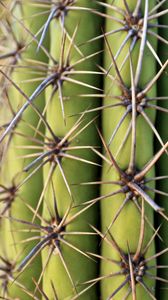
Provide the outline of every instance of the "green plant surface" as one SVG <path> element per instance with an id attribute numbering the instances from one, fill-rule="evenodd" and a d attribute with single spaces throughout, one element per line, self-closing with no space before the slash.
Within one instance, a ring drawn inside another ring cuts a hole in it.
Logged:
<path id="1" fill-rule="evenodd" d="M 161 210 L 154 202 L 152 194 L 147 191 L 154 190 L 154 185 L 152 181 L 150 185 L 145 183 L 146 179 L 154 176 L 154 170 L 152 165 L 144 173 L 145 165 L 153 158 L 153 135 L 155 134 L 163 146 L 163 143 L 159 135 L 154 128 L 155 114 L 155 110 L 148 108 L 148 98 L 156 98 L 156 80 L 152 82 L 153 78 L 156 73 L 156 57 L 157 43 L 157 39 L 149 33 L 148 28 L 150 24 L 155 24 L 156 20 L 148 21 L 148 15 L 157 2 L 153 1 L 118 1 L 114 9 L 109 0 L 108 5 L 107 13 L 113 17 L 114 21 L 107 19 L 105 32 L 113 32 L 109 37 L 105 37 L 105 73 L 106 71 L 104 108 L 103 113 L 103 132 L 104 150 L 111 163 L 104 162 L 102 178 L 102 182 L 110 182 L 113 184 L 106 184 L 102 185 L 101 190 L 102 195 L 107 197 L 101 203 L 102 231 L 106 237 L 110 233 L 120 249 L 102 242 L 102 256 L 119 262 L 123 260 L 120 251 L 125 255 L 131 255 L 130 263 L 127 261 L 129 272 L 117 264 L 109 264 L 108 260 L 103 259 L 101 266 L 101 275 L 105 277 L 101 284 L 102 299 L 125 299 L 124 297 L 131 299 L 150 299 L 155 287 L 155 281 L 148 277 L 145 273 L 137 279 L 135 268 L 141 267 L 138 261 L 147 257 L 153 256 L 155 252 L 153 242 L 145 254 L 143 253 L 143 249 L 148 243 L 152 236 L 153 216 L 153 210 L 160 212 Z M 140 217 L 142 194 L 145 201 L 145 223 L 144 230 L 138 255 L 135 255 L 140 244 L 140 234 L 142 225 Z M 151 264 L 155 264 L 155 261 L 151 261 L 145 268 L 149 268 Z M 131 266 L 135 272 L 131 280 Z M 155 269 L 151 275 L 155 279 Z M 129 129 L 129 133 L 127 139 L 126 136 Z M 118 33 L 114 33 L 118 28 Z M 151 200 L 149 204 L 149 196 Z M 147 224 L 147 219 L 150 224 Z M 122 142 L 126 139 L 125 143 Z"/>
<path id="2" fill-rule="evenodd" d="M 50 177 L 45 197 L 43 212 L 43 218 L 48 220 L 51 224 L 55 218 L 55 213 L 53 203 L 52 183 L 53 183 L 59 218 L 63 220 L 69 207 L 69 214 L 62 226 L 62 238 L 58 243 L 55 250 L 56 254 L 52 254 L 45 269 L 43 279 L 43 288 L 50 299 L 53 299 L 53 292 L 51 288 L 50 282 L 57 282 L 55 287 L 57 295 L 59 299 L 70 299 L 74 296 L 80 299 L 97 299 L 96 287 L 94 287 L 82 295 L 82 291 L 86 288 L 80 284 L 94 277 L 98 274 L 97 264 L 90 258 L 86 256 L 87 252 L 98 252 L 98 242 L 96 237 L 92 231 L 90 225 L 98 225 L 98 207 L 96 206 L 90 208 L 83 212 L 80 205 L 85 202 L 98 196 L 98 191 L 92 186 L 80 186 L 80 183 L 95 181 L 98 175 L 98 170 L 95 164 L 99 162 L 99 160 L 91 149 L 100 145 L 99 137 L 96 131 L 96 125 L 100 122 L 96 119 L 97 112 L 86 113 L 87 111 L 95 108 L 100 105 L 100 100 L 91 95 L 100 93 L 100 71 L 96 66 L 100 61 L 101 55 L 98 53 L 101 49 L 101 41 L 96 41 L 90 45 L 85 43 L 97 35 L 101 20 L 100 18 L 92 13 L 92 10 L 97 8 L 96 4 L 85 1 L 80 1 L 74 4 L 77 9 L 73 11 L 73 5 L 65 17 L 58 17 L 52 22 L 50 30 L 51 34 L 51 54 L 57 63 L 54 67 L 60 74 L 55 84 L 47 89 L 46 95 L 47 111 L 47 120 L 55 135 L 61 140 L 65 141 L 58 150 L 58 154 L 52 157 L 49 164 L 46 164 L 44 171 L 44 186 L 51 171 L 53 173 Z M 45 266 L 51 247 L 47 247 L 43 252 L 43 266 Z M 47 129 L 46 136 L 50 138 L 51 143 L 56 144 L 51 135 Z M 85 7 L 89 10 L 82 13 L 81 7 Z M 79 217 L 72 217 L 79 212 Z M 89 30 L 85 30 L 88 23 L 89 25 Z M 57 90 L 53 96 L 54 87 Z M 58 272 L 54 271 L 56 268 Z"/>
<path id="3" fill-rule="evenodd" d="M 27 278 L 38 278 L 41 270 L 41 258 L 39 256 L 34 268 L 28 268 L 26 273 L 20 274 L 18 280 L 11 284 L 12 277 L 17 275 L 17 264 L 19 260 L 21 261 L 30 250 L 34 244 L 30 242 L 26 248 L 22 242 L 30 236 L 29 230 L 25 231 L 25 225 L 15 219 L 27 221 L 31 221 L 33 217 L 33 212 L 29 209 L 36 206 L 42 190 L 42 171 L 37 173 L 25 184 L 22 183 L 28 175 L 23 170 L 25 165 L 31 161 L 30 157 L 36 155 L 40 140 L 43 139 L 42 133 L 44 130 L 44 126 L 40 126 L 38 131 L 37 126 L 39 122 L 39 117 L 36 111 L 31 107 L 29 107 L 20 121 L 15 127 L 15 131 L 12 132 L 6 144 L 6 153 L 4 154 L 1 175 L 2 183 L 6 189 L 6 202 L 2 211 L 5 216 L 3 221 L 4 241 L 3 250 L 5 257 L 11 264 L 10 279 L 1 290 L 1 296 L 5 296 L 18 297 L 26 299 L 30 299 L 19 285 L 21 284 L 26 289 L 31 292 L 33 298 L 33 289 L 35 286 L 32 280 L 27 280 Z M 28 18 L 34 14 L 38 15 L 45 9 L 41 8 L 36 9 L 32 6 L 28 11 L 24 5 L 17 4 L 13 8 L 11 13 L 10 20 L 7 20 L 12 28 L 11 37 L 7 41 L 9 48 L 9 59 L 6 63 L 10 64 L 6 71 L 6 81 L 10 86 L 6 92 L 8 96 L 9 105 L 11 117 L 17 112 L 18 108 L 22 106 L 26 99 L 24 98 L 30 96 L 38 85 L 37 79 L 38 71 L 43 64 L 47 62 L 48 58 L 41 50 L 37 59 L 35 53 L 37 46 L 33 38 L 36 33 L 45 21 L 45 16 L 39 18 L 38 25 Z M 41 112 L 45 104 L 44 93 L 36 102 L 36 106 Z M 25 96 L 19 91 L 24 91 Z M 17 86 L 13 86 L 13 81 Z M 24 13 L 25 8 L 27 13 Z M 26 20 L 24 23 L 22 19 Z M 32 26 L 33 23 L 37 25 Z M 13 48 L 11 52 L 11 45 Z"/>

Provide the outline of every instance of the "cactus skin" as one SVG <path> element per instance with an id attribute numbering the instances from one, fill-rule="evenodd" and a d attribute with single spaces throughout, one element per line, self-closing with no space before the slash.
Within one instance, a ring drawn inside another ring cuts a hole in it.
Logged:
<path id="1" fill-rule="evenodd" d="M 168 138 L 167 130 L 166 130 L 168 122 L 168 114 L 165 112 L 158 111 L 157 116 L 156 122 L 157 128 L 164 142 L 166 142 Z M 157 244 L 157 251 L 163 250 L 163 249 L 168 246 L 168 240 L 167 235 L 168 229 L 168 225 L 166 221 L 163 221 L 159 216 L 155 219 L 158 226 L 161 224 L 160 232 L 163 242 L 159 241 Z M 165 97 L 168 95 L 168 83 L 167 85 L 168 77 L 167 75 L 168 67 L 163 74 L 158 82 L 158 96 Z M 168 165 L 167 160 L 167 156 L 165 153 L 158 162 L 156 170 L 156 174 L 159 176 L 167 176 Z M 158 299 L 165 300 L 168 298 L 168 290 L 165 284 L 157 284 L 157 295 Z M 168 54 L 168 50 L 160 41 L 159 46 L 159 55 L 163 64 L 167 60 Z M 168 193 L 168 179 L 167 179 L 157 181 L 156 186 L 157 189 Z M 157 195 L 157 202 L 163 207 L 164 207 L 166 212 L 168 212 L 167 196 L 163 196 Z M 158 259 L 158 265 L 167 265 L 168 261 L 168 256 L 166 252 L 165 254 Z M 160 28 L 160 35 L 168 41 L 168 31 L 166 27 L 166 29 Z M 160 19 L 160 24 L 168 26 L 168 19 L 167 15 L 163 15 Z M 167 278 L 167 269 L 159 270 L 158 275 L 163 278 Z M 168 109 L 168 104 L 167 100 L 165 101 L 160 101 L 160 106 L 164 109 Z M 168 3 L 164 3 L 162 10 L 168 9 Z"/>
<path id="2" fill-rule="evenodd" d="M 24 165 L 31 161 L 29 159 L 19 158 L 19 156 L 24 156 L 33 153 L 38 150 L 23 149 L 22 146 L 36 146 L 37 144 L 28 139 L 34 136 L 39 119 L 37 114 L 30 106 L 25 113 L 22 119 L 16 127 L 16 132 L 27 136 L 27 138 L 21 136 L 16 133 L 13 134 L 5 160 L 2 171 L 3 177 L 3 183 L 7 186 L 11 186 L 13 181 L 16 186 L 28 175 L 22 172 Z M 42 171 L 36 174 L 24 185 L 17 192 L 10 209 L 9 216 L 17 219 L 31 222 L 33 214 L 25 204 L 26 203 L 35 208 L 42 190 Z M 26 234 L 20 231 L 25 228 L 25 224 L 8 219 L 4 219 L 5 225 L 5 247 L 6 254 L 9 260 L 17 259 L 22 260 L 27 255 L 34 244 L 34 242 L 30 243 L 25 250 L 20 242 L 21 241 L 31 236 L 30 233 Z M 15 67 L 11 75 L 13 81 L 17 83 L 27 96 L 30 96 L 37 86 L 38 82 L 27 83 L 26 80 L 31 80 L 36 79 L 37 75 L 26 71 L 27 66 L 31 67 L 32 63 L 27 60 L 36 60 L 35 52 L 38 45 L 34 42 L 31 42 L 30 46 L 21 54 Z M 18 19 L 25 18 L 24 26 L 34 34 L 35 34 L 45 21 L 45 16 L 40 17 L 37 22 L 30 21 L 28 17 L 33 16 L 36 12 L 40 13 L 44 9 L 31 7 L 28 10 L 27 4 L 23 4 L 22 8 L 22 12 L 20 6 L 16 6 L 13 13 Z M 33 268 L 28 268 L 26 272 L 20 275 L 18 281 L 22 283 L 28 290 L 33 292 L 35 287 L 32 280 L 26 280 L 33 277 L 37 280 L 39 276 L 41 268 L 41 259 L 39 255 Z M 17 40 L 21 43 L 26 39 L 26 46 L 32 39 L 20 23 L 16 24 L 16 20 L 13 18 L 12 27 L 16 35 Z M 12 86 L 9 91 L 9 95 L 12 100 L 11 104 L 14 112 L 17 112 L 18 109 L 25 101 L 24 97 Z M 10 297 L 19 297 L 26 300 L 31 298 L 15 284 L 9 284 L 8 291 Z M 36 101 L 36 105 L 42 112 L 45 102 L 44 93 Z M 47 62 L 47 58 L 41 50 L 38 56 L 39 61 L 43 62 Z M 25 67 L 25 71 L 19 72 L 17 67 L 24 65 Z M 49 39 L 47 36 L 46 41 L 46 46 L 48 45 Z M 41 135 L 37 135 L 37 139 L 41 139 Z M 15 232 L 13 237 L 11 230 Z M 40 131 L 44 130 L 41 125 Z M 20 150 L 15 147 L 21 146 Z M 26 14 L 21 15 L 24 10 Z M 32 124 L 32 128 L 27 124 Z"/>
<path id="3" fill-rule="evenodd" d="M 58 166 L 55 169 L 52 177 L 53 183 L 55 189 L 58 212 L 62 219 L 73 199 L 75 206 L 98 196 L 98 191 L 92 186 L 72 186 L 73 183 L 88 182 L 96 180 L 98 173 L 97 167 L 79 161 L 75 161 L 67 158 L 62 158 L 61 164 L 71 191 L 72 197 L 70 196 Z M 95 107 L 100 105 L 100 100 L 92 98 L 81 98 L 79 94 L 91 94 L 98 93 L 93 88 L 89 88 L 66 81 L 62 83 L 62 95 L 71 99 L 64 101 L 65 117 L 65 123 L 58 93 L 57 91 L 48 105 L 47 116 L 47 120 L 57 137 L 64 138 L 78 120 L 81 112 Z M 80 11 L 69 11 L 65 17 L 65 27 L 68 35 L 72 38 L 77 26 L 77 31 L 74 40 L 75 45 L 84 44 L 79 48 L 85 57 L 95 53 L 101 49 L 101 41 L 86 45 L 85 42 L 97 35 L 101 19 L 90 12 L 83 12 L 81 17 L 80 6 L 90 8 L 90 10 L 97 7 L 89 1 L 80 1 L 76 5 Z M 85 288 L 79 284 L 96 277 L 98 273 L 97 264 L 64 244 L 60 243 L 60 251 L 64 259 L 78 293 Z M 43 288 L 50 299 L 54 299 L 50 284 L 51 280 L 57 283 L 55 287 L 58 299 L 69 299 L 76 294 L 61 260 L 58 254 L 51 256 L 44 274 L 43 281 Z M 97 206 L 89 209 L 65 228 L 66 232 L 76 231 L 88 232 L 92 231 L 89 225 L 98 225 L 98 213 Z M 74 139 L 70 146 L 98 146 L 100 143 L 94 122 Z M 92 236 L 65 236 L 65 240 L 75 246 L 81 251 L 98 252 L 98 247 L 97 238 Z M 56 61 L 60 61 L 60 56 L 63 32 L 58 20 L 55 20 L 51 25 L 51 54 Z M 85 60 L 74 68 L 74 70 L 89 71 L 99 71 L 95 65 L 100 63 L 100 54 Z M 100 82 L 99 75 L 89 74 L 82 74 L 80 75 L 69 75 L 70 78 L 86 83 L 94 87 L 100 88 Z M 66 151 L 70 154 L 93 162 L 98 162 L 98 159 L 92 151 L 85 149 L 80 150 Z M 54 217 L 53 202 L 53 197 L 51 191 L 51 183 L 49 183 L 49 187 L 50 193 L 47 189 L 45 199 L 43 213 L 44 218 L 50 219 L 47 210 L 47 206 L 49 206 Z M 70 66 L 82 58 L 73 46 L 68 63 Z M 95 286 L 78 299 L 97 299 L 96 287 Z M 83 127 L 96 117 L 96 113 L 84 114 L 82 125 Z M 43 252 L 43 259 L 44 265 L 50 249 L 46 248 Z M 50 165 L 45 167 L 44 174 L 44 184 L 49 172 Z M 66 58 L 66 52 L 70 44 L 66 36 L 64 61 Z M 52 88 L 48 87 L 46 101 L 48 100 L 52 92 Z M 80 207 L 70 211 L 70 217 L 82 208 Z M 85 29 L 89 23 L 89 30 Z M 80 131 L 81 127 L 75 132 Z M 47 131 L 46 136 L 49 136 Z"/>
<path id="4" fill-rule="evenodd" d="M 129 200 L 111 228 L 110 231 L 114 239 L 125 254 L 128 254 L 128 247 L 131 254 L 135 254 L 138 244 L 141 218 L 138 210 L 134 202 Z M 141 115 L 136 117 L 136 153 L 134 166 L 137 170 L 141 170 L 144 166 L 153 156 L 153 134 L 151 129 Z M 101 201 L 102 232 L 106 232 L 109 225 L 112 221 L 126 196 L 123 192 Z M 108 145 L 111 136 L 120 120 L 126 110 L 124 107 L 120 106 L 112 109 L 107 109 L 103 111 L 103 138 Z M 143 59 L 142 69 L 138 88 L 142 89 L 146 84 L 156 74 L 156 65 L 155 58 L 151 55 L 149 50 L 146 47 Z M 103 280 L 101 284 L 102 299 L 107 299 L 124 281 L 125 276 L 115 276 L 108 279 Z M 114 158 L 120 145 L 124 138 L 133 114 L 129 113 L 120 127 L 109 147 Z M 131 134 L 129 138 L 116 159 L 117 162 L 122 171 L 128 170 L 130 161 L 131 145 Z M 112 50 L 114 57 L 127 34 L 121 32 L 108 37 L 109 46 Z M 120 176 L 114 166 L 109 169 L 109 165 L 104 162 L 102 178 L 103 181 L 116 181 L 120 180 Z M 121 87 L 114 81 L 111 85 L 111 80 L 107 77 L 105 81 L 105 92 L 109 95 L 120 96 L 122 93 Z M 119 254 L 114 247 L 110 246 L 104 242 L 102 246 L 102 255 L 118 261 L 120 258 Z M 117 266 L 102 260 L 101 269 L 101 275 L 107 275 L 122 270 Z M 126 87 L 131 87 L 130 66 L 129 58 L 120 73 Z M 131 54 L 134 74 L 135 74 L 139 54 L 139 40 Z M 111 185 L 102 185 L 101 190 L 103 196 L 118 190 L 121 186 L 113 184 Z M 118 67 L 121 66 L 122 62 L 129 51 L 130 42 L 128 42 L 122 50 L 116 61 Z M 138 283 L 136 289 L 137 295 L 137 299 L 151 299 L 148 294 Z M 145 232 L 143 242 L 143 248 L 147 243 L 152 235 L 152 231 L 150 227 L 145 225 Z M 106 33 L 121 26 L 107 19 L 106 22 Z M 151 207 L 145 203 L 145 214 L 153 225 L 153 213 Z M 116 300 L 119 300 L 127 294 L 128 284 L 119 291 L 115 297 Z M 105 69 L 108 70 L 111 60 L 108 50 L 105 50 Z M 117 102 L 115 98 L 114 100 L 107 96 L 104 101 L 104 105 L 109 105 Z M 130 10 L 134 11 L 137 1 L 127 1 Z M 155 118 L 155 113 L 151 110 L 147 110 L 148 115 L 154 124 Z M 147 96 L 156 96 L 156 85 L 150 91 Z M 116 6 L 125 10 L 123 1 L 118 1 Z M 154 254 L 154 245 L 151 245 L 147 256 Z M 149 280 L 145 283 L 153 289 L 155 285 Z M 149 10 L 154 6 L 155 1 L 150 1 Z M 150 40 L 155 50 L 156 48 L 156 41 Z M 144 13 L 144 0 L 141 6 L 141 12 Z M 154 176 L 153 168 L 147 176 Z M 115 76 L 116 72 L 111 69 L 110 74 Z M 114 17 L 118 17 L 119 13 L 113 12 Z M 132 299 L 132 293 L 127 299 Z M 147 64 L 151 68 L 146 68 Z M 142 144 L 143 146 L 143 156 L 142 153 Z M 112 14 L 109 9 L 109 14 Z M 109 124 L 109 118 L 111 121 Z"/>

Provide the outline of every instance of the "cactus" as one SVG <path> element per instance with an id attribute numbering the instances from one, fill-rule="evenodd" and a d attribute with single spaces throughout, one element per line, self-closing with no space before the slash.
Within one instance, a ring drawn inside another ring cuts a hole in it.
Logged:
<path id="1" fill-rule="evenodd" d="M 166 199 L 167 195 L 166 185 L 167 175 L 166 170 L 168 150 L 168 144 L 166 131 L 167 117 L 167 92 L 166 81 L 168 60 L 167 55 L 167 7 L 166 0 L 120 0 L 116 1 L 62 0 L 57 1 L 43 0 L 0 1 L 0 38 L 1 42 L 0 51 L 0 98 L 1 129 L 0 136 L 0 236 L 2 242 L 0 246 L 0 299 L 69 300 L 91 300 L 158 299 L 165 300 L 167 296 L 167 224 L 168 220 Z"/>

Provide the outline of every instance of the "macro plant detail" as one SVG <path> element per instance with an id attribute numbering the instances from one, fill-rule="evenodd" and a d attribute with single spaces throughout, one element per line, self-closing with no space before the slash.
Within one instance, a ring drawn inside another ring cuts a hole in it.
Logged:
<path id="1" fill-rule="evenodd" d="M 6 0 L 0 2 L 0 177 L 0 299 L 9 300 L 73 300 L 77 299 L 126 300 L 153 299 L 166 300 L 168 295 L 168 248 L 167 231 L 168 214 L 167 205 L 168 189 L 167 159 L 168 151 L 167 119 L 168 107 L 167 82 L 168 58 L 167 54 L 168 40 L 168 5 L 167 0 L 120 0 L 116 1 L 82 0 Z"/>

